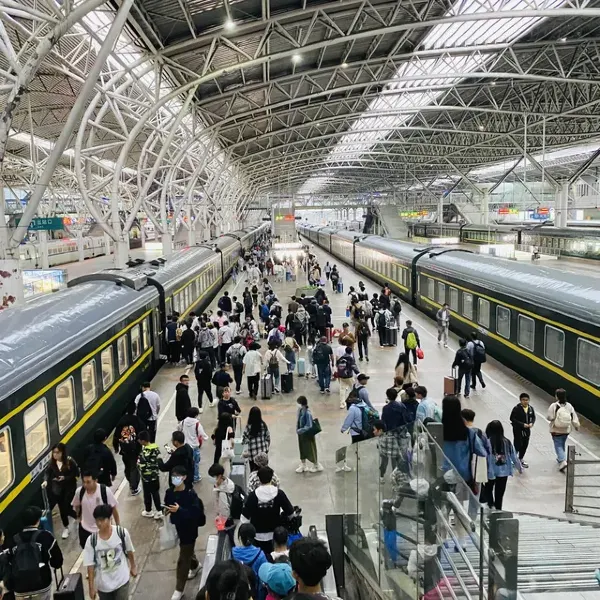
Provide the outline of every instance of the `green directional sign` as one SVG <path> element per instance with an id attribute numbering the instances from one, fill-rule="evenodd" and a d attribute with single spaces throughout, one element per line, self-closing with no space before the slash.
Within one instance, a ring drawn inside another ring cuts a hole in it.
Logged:
<path id="1" fill-rule="evenodd" d="M 64 228 L 63 217 L 37 217 L 32 219 L 28 229 L 34 231 L 39 231 L 43 230 L 47 231 L 58 230 L 63 230 Z"/>

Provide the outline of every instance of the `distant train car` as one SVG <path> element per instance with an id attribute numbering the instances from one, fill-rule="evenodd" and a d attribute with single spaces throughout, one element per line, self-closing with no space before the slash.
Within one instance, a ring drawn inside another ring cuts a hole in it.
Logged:
<path id="1" fill-rule="evenodd" d="M 49 266 L 52 267 L 79 261 L 79 256 L 78 245 L 77 240 L 72 239 L 48 240 L 48 250 Z M 28 242 L 19 246 L 21 266 L 24 269 L 36 269 L 41 268 L 41 255 L 38 241 L 34 243 Z M 84 251 L 84 258 L 87 259 L 104 255 L 106 252 L 104 235 L 95 237 L 87 237 L 83 238 Z"/>
<path id="2" fill-rule="evenodd" d="M 70 281 L 69 288 L 51 295 L 35 298 L 23 305 L 0 312 L 0 340 L 3 350 L 0 366 L 0 528 L 13 532 L 20 509 L 37 500 L 42 474 L 49 460 L 51 447 L 58 442 L 68 443 L 69 453 L 78 459 L 84 446 L 90 443 L 92 432 L 100 426 L 110 431 L 126 409 L 143 381 L 149 379 L 160 366 L 166 316 L 175 312 L 186 317 L 192 310 L 201 311 L 206 307 L 230 272 L 240 252 L 248 250 L 257 239 L 266 232 L 268 225 L 264 224 L 257 228 L 225 235 L 201 246 L 177 251 L 163 263 L 155 260 L 123 271 L 107 270 Z"/>
<path id="3" fill-rule="evenodd" d="M 372 235 L 363 235 L 352 242 L 354 251 L 350 253 L 346 230 L 321 235 L 319 243 L 325 250 L 333 246 L 335 256 L 380 284 L 388 283 L 394 292 L 432 318 L 445 301 L 451 308 L 451 328 L 462 337 L 478 331 L 490 353 L 511 368 L 550 393 L 559 387 L 565 387 L 575 408 L 600 424 L 600 292 L 597 279 L 469 252 L 451 247 L 421 245 L 387 239 Z M 311 235 L 310 231 L 299 225 L 301 235 Z"/>

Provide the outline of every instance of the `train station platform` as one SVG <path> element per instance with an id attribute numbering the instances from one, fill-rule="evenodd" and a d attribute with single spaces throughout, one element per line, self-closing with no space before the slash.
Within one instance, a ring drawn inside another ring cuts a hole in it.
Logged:
<path id="1" fill-rule="evenodd" d="M 339 408 L 338 383 L 332 383 L 331 395 L 321 395 L 315 379 L 299 379 L 295 374 L 293 394 L 274 394 L 271 400 L 249 400 L 245 379 L 238 400 L 241 406 L 244 426 L 250 406 L 259 405 L 271 433 L 270 465 L 281 480 L 281 486 L 292 502 L 302 508 L 304 530 L 313 524 L 320 530 L 325 529 L 325 515 L 339 512 L 349 488 L 352 474 L 336 471 L 336 450 L 350 443 L 349 435 L 339 432 L 346 413 Z M 483 371 L 488 386 L 462 402 L 476 412 L 476 425 L 484 429 L 489 421 L 499 418 L 510 438 L 509 415 L 521 392 L 527 391 L 538 415 L 527 457 L 530 468 L 509 480 L 504 509 L 552 517 L 563 517 L 565 476 L 558 471 L 545 415 L 552 398 L 490 357 Z M 130 530 L 136 550 L 140 574 L 130 589 L 134 598 L 170 598 L 174 588 L 177 550 L 160 552 L 158 537 L 159 522 L 140 516 L 143 506 L 142 495 L 131 497 L 121 473 L 115 485 L 123 525 Z M 452 335 L 447 350 L 436 343 L 436 324 L 410 306 L 403 305 L 402 320 L 411 319 L 420 334 L 425 357 L 419 366 L 419 383 L 428 387 L 429 396 L 441 402 L 444 376 L 448 374 L 458 342 Z M 307 396 L 314 416 L 319 418 L 323 431 L 317 438 L 319 460 L 324 466 L 323 472 L 296 474 L 295 470 L 299 462 L 296 429 L 296 398 L 302 394 Z M 391 386 L 399 348 L 380 348 L 375 334 L 369 348 L 370 362 L 358 363 L 360 368 L 371 377 L 368 383 L 370 399 L 379 411 L 384 406 L 385 390 Z M 167 366 L 162 368 L 151 384 L 160 397 L 162 406 L 158 424 L 157 442 L 161 449 L 177 426 L 174 403 L 176 386 L 180 375 L 191 368 Z M 320 265 L 337 263 L 344 285 L 344 294 L 334 294 L 327 290 L 335 327 L 340 327 L 345 320 L 348 287 L 363 280 L 370 295 L 381 288 L 311 243 L 311 252 L 317 255 Z M 194 486 L 205 506 L 208 524 L 201 529 L 196 549 L 201 562 L 209 536 L 215 532 L 215 512 L 211 481 L 206 475 L 215 450 L 209 440 L 202 448 L 201 473 L 204 479 Z M 582 454 L 600 461 L 600 428 L 582 418 L 582 430 L 570 438 Z M 74 534 L 60 545 L 67 550 L 67 567 L 73 571 L 81 569 L 81 555 Z M 289 298 L 303 282 L 274 283 L 273 287 L 286 313 Z M 204 413 L 199 417 L 209 436 L 216 425 L 217 409 L 205 404 Z M 231 295 L 242 295 L 245 283 L 230 281 L 226 286 Z M 200 576 L 188 583 L 186 598 L 194 598 L 200 582 Z M 190 394 L 193 404 L 196 399 L 194 380 L 191 372 Z M 163 495 L 167 480 L 165 474 L 160 484 Z M 121 472 L 121 460 L 116 458 Z M 221 290 L 213 303 L 223 294 Z"/>

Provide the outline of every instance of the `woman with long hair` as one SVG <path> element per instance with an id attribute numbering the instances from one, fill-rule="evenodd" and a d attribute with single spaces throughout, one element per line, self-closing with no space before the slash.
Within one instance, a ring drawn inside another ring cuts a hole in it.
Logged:
<path id="1" fill-rule="evenodd" d="M 312 414 L 308 405 L 308 399 L 304 396 L 299 396 L 297 400 L 298 407 L 297 418 L 297 431 L 300 457 L 301 463 L 295 473 L 302 473 L 308 471 L 313 473 L 322 471 L 323 467 L 318 461 L 317 449 L 315 435 L 311 433 L 314 421 Z M 306 465 L 307 461 L 314 463 L 310 468 Z"/>
<path id="2" fill-rule="evenodd" d="M 71 504 L 77 487 L 77 478 L 80 472 L 79 468 L 74 459 L 68 456 L 66 445 L 62 443 L 57 443 L 52 447 L 50 462 L 46 468 L 44 480 L 42 486 L 48 489 L 48 495 L 51 509 L 58 503 L 62 523 L 64 528 L 62 535 L 62 539 L 68 538 L 69 534 L 69 516 L 76 520 L 77 516 Z"/>
<path id="3" fill-rule="evenodd" d="M 486 428 L 486 432 L 491 448 L 491 454 L 488 459 L 488 481 L 484 486 L 484 490 L 482 501 L 487 502 L 489 508 L 502 509 L 503 499 L 505 493 L 508 477 L 511 477 L 515 468 L 522 474 L 522 466 L 517 456 L 513 445 L 504 435 L 504 431 L 501 421 L 495 420 L 489 423 Z"/>
<path id="4" fill-rule="evenodd" d="M 449 395 L 444 398 L 442 402 L 443 450 L 445 457 L 443 471 L 447 472 L 454 468 L 467 484 L 473 486 L 472 459 L 474 454 L 487 458 L 487 453 L 484 445 L 474 430 L 467 426 L 461 414 L 461 402 L 455 395 Z"/>
<path id="5" fill-rule="evenodd" d="M 212 436 L 212 438 L 215 444 L 215 451 L 213 465 L 218 463 L 226 467 L 226 475 L 228 474 L 227 467 L 228 465 L 230 468 L 230 457 L 222 457 L 223 443 L 224 441 L 228 442 L 233 448 L 234 429 L 233 428 L 233 418 L 231 414 L 226 412 L 222 412 L 218 419 L 217 425 Z"/>
<path id="6" fill-rule="evenodd" d="M 242 437 L 242 443 L 247 446 L 247 451 L 250 462 L 250 471 L 257 471 L 259 467 L 253 460 L 258 454 L 263 453 L 268 454 L 270 446 L 270 435 L 269 430 L 266 424 L 262 419 L 261 409 L 254 405 L 249 412 L 247 424 Z"/>
<path id="7" fill-rule="evenodd" d="M 409 355 L 405 352 L 401 352 L 398 357 L 395 369 L 395 377 L 401 377 L 405 385 L 409 383 L 414 384 L 418 383 L 417 367 L 411 363 Z"/>

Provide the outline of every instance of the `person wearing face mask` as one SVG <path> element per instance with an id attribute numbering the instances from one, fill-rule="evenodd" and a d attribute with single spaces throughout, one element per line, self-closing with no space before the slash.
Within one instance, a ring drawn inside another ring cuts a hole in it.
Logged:
<path id="1" fill-rule="evenodd" d="M 186 469 L 181 466 L 175 466 L 171 472 L 171 486 L 166 491 L 164 501 L 165 507 L 170 516 L 171 523 L 175 526 L 179 539 L 180 550 L 176 570 L 176 585 L 171 600 L 178 600 L 182 598 L 187 580 L 196 577 L 200 569 L 200 565 L 195 553 L 195 543 L 198 537 L 198 528 L 206 525 L 206 518 L 203 503 L 194 490 L 186 487 L 185 482 L 188 475 Z"/>

